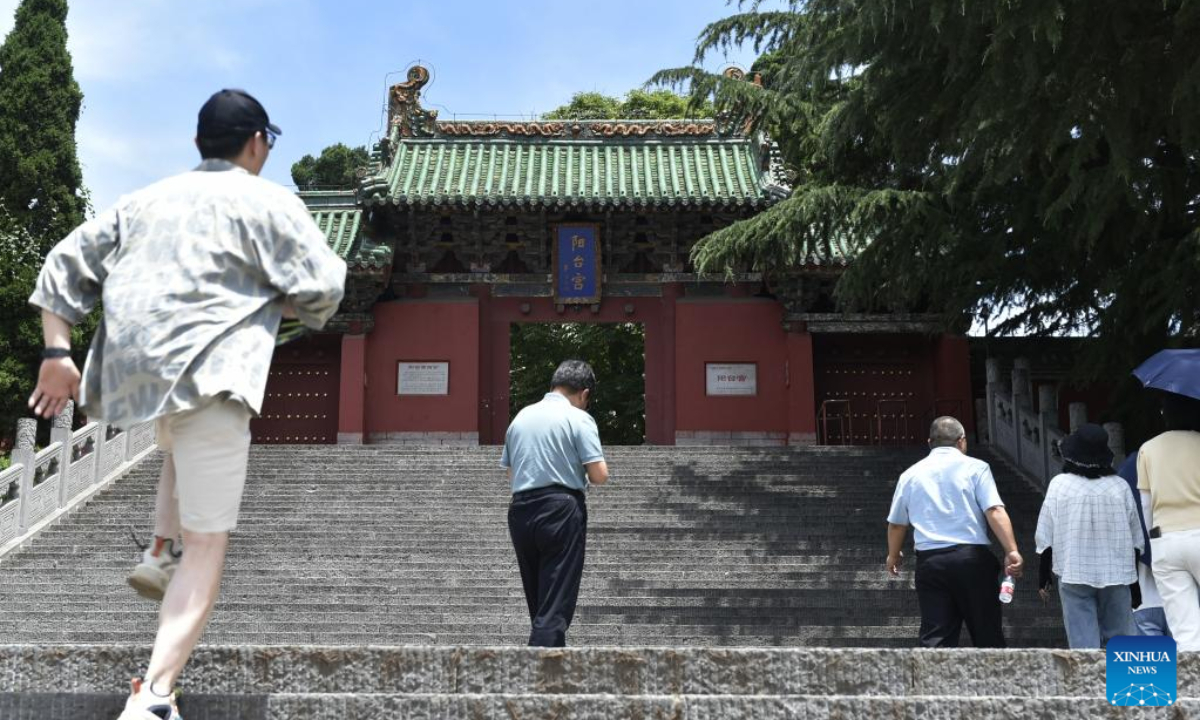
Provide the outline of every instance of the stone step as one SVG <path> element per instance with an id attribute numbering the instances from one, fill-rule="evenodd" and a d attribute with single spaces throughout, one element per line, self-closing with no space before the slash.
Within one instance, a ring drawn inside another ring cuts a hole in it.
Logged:
<path id="1" fill-rule="evenodd" d="M 954 652 L 891 650 L 646 648 L 392 647 L 221 646 L 207 643 L 197 650 L 182 679 L 183 691 L 193 688 L 208 693 L 434 693 L 587 695 L 592 694 L 733 695 L 986 696 L 1103 698 L 1105 659 L 1100 651 L 1051 652 L 1036 650 L 962 650 Z M 6 689 L 19 692 L 50 688 L 80 692 L 103 692 L 125 687 L 131 671 L 145 666 L 149 652 L 146 646 L 75 645 L 69 646 L 0 646 L 0 676 Z M 1200 654 L 1179 655 L 1179 693 L 1186 697 L 1200 693 Z"/>
<path id="2" fill-rule="evenodd" d="M 1124 708 L 1107 708 L 1103 700 L 1067 698 L 1026 699 L 977 697 L 971 698 L 911 697 L 771 696 L 750 697 L 690 696 L 558 696 L 504 694 L 492 695 L 292 694 L 234 696 L 202 694 L 186 695 L 180 700 L 180 710 L 188 720 L 343 720 L 347 718 L 471 718 L 475 720 L 511 720 L 515 718 L 554 718 L 558 720 L 594 720 L 602 718 L 686 718 L 690 720 L 773 720 L 777 718 L 892 718 L 927 717 L 931 707 L 936 705 L 940 717 L 1023 718 L 1027 717 L 1080 718 L 1124 718 Z M 115 717 L 124 705 L 123 695 L 92 693 L 75 695 L 61 692 L 24 694 L 0 693 L 0 716 L 21 720 L 49 717 L 77 720 Z M 1200 701 L 1181 701 L 1176 713 L 1196 712 Z"/>

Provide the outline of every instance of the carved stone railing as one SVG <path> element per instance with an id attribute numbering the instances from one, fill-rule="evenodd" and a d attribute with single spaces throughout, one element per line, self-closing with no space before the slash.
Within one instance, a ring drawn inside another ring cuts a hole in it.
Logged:
<path id="1" fill-rule="evenodd" d="M 97 463 L 97 474 L 99 479 L 107 478 L 125 463 L 127 455 L 127 442 L 129 434 L 113 426 L 102 425 L 102 431 L 98 433 L 100 448 L 99 457 Z"/>
<path id="2" fill-rule="evenodd" d="M 19 534 L 22 499 L 20 492 L 21 479 L 24 473 L 24 467 L 19 464 L 14 464 L 4 471 L 0 471 L 0 547 L 14 538 Z"/>
<path id="3" fill-rule="evenodd" d="M 100 427 L 98 423 L 91 422 L 76 432 L 68 446 L 68 469 L 63 486 L 65 488 L 66 498 L 74 498 L 96 482 L 97 443 Z"/>
<path id="4" fill-rule="evenodd" d="M 29 483 L 30 491 L 28 495 L 29 504 L 25 511 L 23 528 L 27 528 L 47 517 L 59 507 L 60 490 L 64 476 L 62 462 L 62 443 L 55 443 L 35 455 L 32 476 Z"/>
<path id="5" fill-rule="evenodd" d="M 1018 429 L 1019 445 L 1018 452 L 1021 468 L 1036 478 L 1046 477 L 1045 428 L 1040 417 L 1029 410 L 1018 410 Z"/>
<path id="6" fill-rule="evenodd" d="M 32 419 L 18 420 L 16 445 L 12 453 L 12 465 L 0 474 L 0 556 L 41 522 L 74 504 L 125 471 L 129 466 L 155 447 L 155 422 L 149 422 L 121 431 L 102 422 L 90 422 L 78 430 L 73 430 L 74 403 L 70 403 L 53 421 L 49 446 L 39 451 L 35 449 L 37 421 Z"/>
<path id="7" fill-rule="evenodd" d="M 1047 428 L 1047 469 L 1046 474 L 1049 479 L 1061 472 L 1063 464 L 1061 457 L 1058 453 L 1057 449 L 1060 443 L 1067 437 L 1068 434 L 1057 428 Z"/>
<path id="8" fill-rule="evenodd" d="M 993 425 L 989 430 L 993 444 L 1001 449 L 1014 458 L 1018 456 L 1019 452 L 1017 437 L 1016 416 L 1011 401 L 995 395 L 990 403 L 994 406 L 994 412 L 992 413 Z"/>
<path id="9" fill-rule="evenodd" d="M 1029 363 L 1021 358 L 1015 362 L 1010 383 L 1002 381 L 997 360 L 987 359 L 987 427 L 983 435 L 994 449 L 1035 480 L 1044 491 L 1051 478 L 1061 472 L 1062 462 L 1057 447 L 1069 434 L 1059 427 L 1058 391 L 1054 386 L 1038 387 L 1039 407 L 1037 413 L 1033 410 Z M 1124 459 L 1122 426 L 1118 423 L 1107 423 L 1104 428 L 1109 432 L 1110 446 L 1115 456 L 1114 467 Z M 1081 403 L 1071 403 L 1069 410 L 1072 431 L 1087 420 L 1087 407 Z"/>

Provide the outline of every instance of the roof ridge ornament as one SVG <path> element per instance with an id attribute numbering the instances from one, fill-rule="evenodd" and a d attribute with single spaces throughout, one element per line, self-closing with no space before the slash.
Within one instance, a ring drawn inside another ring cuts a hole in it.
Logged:
<path id="1" fill-rule="evenodd" d="M 753 120 L 743 107 L 736 106 L 725 110 L 716 114 L 716 123 L 720 136 L 727 137 L 738 134 L 749 135 L 753 127 Z M 724 80 L 735 82 L 747 82 L 759 88 L 763 87 L 761 73 L 756 73 L 748 81 L 746 71 L 735 65 L 731 65 L 722 72 Z"/>
<path id="2" fill-rule="evenodd" d="M 421 90 L 430 81 L 430 71 L 422 65 L 414 65 L 407 71 L 407 81 L 392 86 L 389 91 L 389 127 L 397 127 L 401 137 L 433 137 L 437 131 L 437 110 L 425 110 L 420 103 Z"/>
<path id="3" fill-rule="evenodd" d="M 438 133 L 443 136 L 454 137 L 462 136 L 567 137 L 575 139 L 590 139 L 620 137 L 644 137 L 648 135 L 664 137 L 701 137 L 714 135 L 717 129 L 711 120 L 668 119 L 664 120 L 595 120 L 562 122 L 558 121 L 444 121 L 437 123 Z"/>

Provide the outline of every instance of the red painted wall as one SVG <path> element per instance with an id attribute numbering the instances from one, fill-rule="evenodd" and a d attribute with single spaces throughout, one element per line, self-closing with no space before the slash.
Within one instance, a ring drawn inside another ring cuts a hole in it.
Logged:
<path id="1" fill-rule="evenodd" d="M 962 336 L 943 335 L 936 340 L 934 353 L 935 411 L 938 415 L 948 414 L 957 417 L 963 424 L 968 433 L 975 431 L 974 406 L 971 388 L 970 365 L 970 351 L 968 339 Z"/>
<path id="2" fill-rule="evenodd" d="M 788 389 L 785 384 L 785 363 L 788 357 L 786 334 L 782 327 L 782 305 L 770 300 L 750 299 L 684 299 L 676 303 L 675 361 L 676 429 L 681 431 L 787 432 L 789 428 Z M 714 363 L 757 363 L 758 395 L 751 397 L 711 397 L 706 395 L 705 364 Z"/>
<path id="3" fill-rule="evenodd" d="M 381 303 L 374 307 L 375 327 L 367 338 L 366 367 L 367 375 L 365 425 L 366 434 L 393 432 L 478 432 L 479 372 L 479 305 L 473 297 L 459 300 L 412 300 Z M 449 396 L 397 396 L 398 361 L 446 361 L 450 363 Z"/>
<path id="4" fill-rule="evenodd" d="M 338 442 L 357 444 L 363 442 L 364 434 L 366 338 L 364 335 L 342 335 L 342 356 L 339 401 Z"/>
<path id="5" fill-rule="evenodd" d="M 786 338 L 788 366 L 788 382 L 789 444 L 802 445 L 816 444 L 817 434 L 815 390 L 815 373 L 812 335 L 805 332 L 787 332 Z"/>

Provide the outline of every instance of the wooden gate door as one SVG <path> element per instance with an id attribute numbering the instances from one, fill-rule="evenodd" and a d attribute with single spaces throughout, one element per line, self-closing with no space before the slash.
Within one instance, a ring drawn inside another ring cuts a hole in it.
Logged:
<path id="1" fill-rule="evenodd" d="M 818 439 L 821 444 L 882 445 L 918 444 L 925 441 L 927 434 L 927 419 L 934 402 L 932 356 L 929 340 L 919 336 L 903 335 L 821 335 L 814 335 L 814 360 Z"/>
<path id="2" fill-rule="evenodd" d="M 260 444 L 335 444 L 337 440 L 340 376 L 340 335 L 316 335 L 277 348 L 272 362 L 261 417 L 251 420 L 252 442 Z"/>

